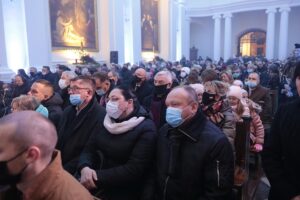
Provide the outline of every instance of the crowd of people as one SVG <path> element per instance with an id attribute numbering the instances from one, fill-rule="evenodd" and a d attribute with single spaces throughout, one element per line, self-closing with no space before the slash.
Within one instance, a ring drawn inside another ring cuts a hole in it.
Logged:
<path id="1" fill-rule="evenodd" d="M 55 73 L 45 65 L 40 73 L 35 67 L 30 67 L 28 74 L 21 68 L 10 83 L 0 83 L 0 191 L 4 191 L 0 199 L 92 199 L 92 195 L 104 200 L 132 200 L 136 199 L 157 200 L 235 199 L 233 189 L 236 183 L 235 140 L 237 135 L 236 124 L 250 118 L 250 152 L 256 156 L 262 156 L 264 170 L 271 184 L 270 199 L 291 200 L 300 200 L 299 170 L 300 164 L 298 142 L 300 142 L 299 127 L 300 62 L 294 57 L 284 62 L 271 61 L 258 57 L 240 57 L 225 61 L 214 62 L 208 58 L 190 62 L 183 57 L 179 62 L 167 62 L 157 56 L 153 61 L 136 65 L 127 63 L 122 66 L 113 63 L 109 65 L 104 64 L 97 68 L 77 66 L 74 70 L 64 65 L 57 65 Z"/>

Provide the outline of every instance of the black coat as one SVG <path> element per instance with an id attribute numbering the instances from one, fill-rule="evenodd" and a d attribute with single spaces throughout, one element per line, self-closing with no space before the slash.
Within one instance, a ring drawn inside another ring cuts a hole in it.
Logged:
<path id="1" fill-rule="evenodd" d="M 105 109 L 99 106 L 95 98 L 76 116 L 77 111 L 75 106 L 70 106 L 66 108 L 63 112 L 63 114 L 59 128 L 58 134 L 59 137 L 57 147 L 61 152 L 63 166 L 66 170 L 72 174 L 74 174 L 77 168 L 79 157 L 90 137 L 93 133 L 97 133 L 100 131 L 99 124 L 102 124 L 105 114 Z"/>
<path id="2" fill-rule="evenodd" d="M 167 124 L 160 129 L 157 143 L 156 179 L 156 191 L 151 193 L 157 195 L 156 199 L 160 200 L 164 199 L 169 200 L 186 200 L 219 199 L 221 200 L 230 199 L 231 192 L 233 184 L 233 172 L 234 167 L 233 150 L 228 140 L 221 130 L 205 118 L 200 110 L 189 123 L 181 127 L 176 128 L 172 128 Z"/>
<path id="3" fill-rule="evenodd" d="M 68 92 L 68 90 L 69 86 L 63 89 L 60 89 L 60 94 L 63 100 L 62 108 L 63 110 L 69 106 L 71 105 L 69 98 L 70 96 Z"/>
<path id="4" fill-rule="evenodd" d="M 41 102 L 43 106 L 45 106 L 48 110 L 49 114 L 48 118 L 52 121 L 56 128 L 58 128 L 59 123 L 62 115 L 62 107 L 63 101 L 61 97 L 58 93 L 54 93 L 54 95 L 50 98 L 48 100 L 44 101 Z"/>
<path id="5" fill-rule="evenodd" d="M 271 188 L 269 195 L 269 200 L 290 200 L 295 196 L 300 195 L 300 150 L 299 146 L 300 142 L 300 98 L 279 108 L 272 125 L 269 137 L 265 139 L 265 142 L 263 154 L 263 166 L 268 179 L 270 180 Z"/>
<path id="6" fill-rule="evenodd" d="M 151 119 L 147 115 L 146 111 L 142 108 L 137 108 L 129 118 L 135 116 L 146 116 L 146 119 L 134 128 L 126 133 L 116 135 L 111 133 L 101 124 L 101 130 L 93 134 L 80 158 L 79 171 L 86 166 L 96 170 L 98 179 L 98 188 L 103 189 L 104 195 L 110 200 L 137 200 L 141 199 L 141 192 L 145 177 L 150 169 L 150 165 L 153 160 L 155 148 L 156 131 L 155 126 Z"/>
<path id="7" fill-rule="evenodd" d="M 142 106 L 144 106 L 143 104 L 146 97 L 150 96 L 152 94 L 153 86 L 152 88 L 150 84 L 147 80 L 145 81 L 141 84 L 141 86 L 136 87 L 134 83 L 132 86 L 134 88 L 132 88 L 135 94 L 136 95 L 139 102 Z"/>
<path id="8" fill-rule="evenodd" d="M 27 83 L 26 81 L 23 85 L 19 86 L 17 86 L 17 85 L 13 87 L 13 91 L 12 96 L 13 98 L 18 97 L 21 95 L 27 95 L 28 91 L 29 93 L 30 88 L 28 84 Z"/>

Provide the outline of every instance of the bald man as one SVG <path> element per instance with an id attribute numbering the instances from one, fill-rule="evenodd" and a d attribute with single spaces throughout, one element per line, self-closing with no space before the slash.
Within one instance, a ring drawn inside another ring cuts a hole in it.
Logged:
<path id="1" fill-rule="evenodd" d="M 166 119 L 167 123 L 160 129 L 157 143 L 156 180 L 158 191 L 151 190 L 152 195 L 157 195 L 157 199 L 170 199 L 177 200 L 186 199 L 190 200 L 207 199 L 232 199 L 230 197 L 233 184 L 233 152 L 230 144 L 227 138 L 216 126 L 206 119 L 200 110 L 197 95 L 194 89 L 189 86 L 183 86 L 173 89 L 168 95 L 166 101 L 167 110 L 166 113 Z"/>
<path id="2" fill-rule="evenodd" d="M 143 105 L 145 98 L 151 95 L 153 89 L 149 83 L 146 79 L 147 74 L 146 73 L 145 69 L 141 68 L 138 68 L 134 73 L 134 77 L 132 83 L 132 89 L 135 93 L 137 97 L 140 104 Z"/>
<path id="3" fill-rule="evenodd" d="M 7 189 L 0 197 L 6 199 L 55 200 L 62 199 L 66 200 L 81 199 L 93 199 L 87 190 L 80 185 L 73 177 L 63 170 L 61 163 L 60 152 L 54 149 L 57 141 L 57 135 L 56 130 L 52 123 L 41 115 L 33 111 L 23 111 L 8 115 L 0 119 L 0 176 L 0 183 L 2 190 Z M 16 186 L 16 189 L 10 188 L 8 186 Z"/>

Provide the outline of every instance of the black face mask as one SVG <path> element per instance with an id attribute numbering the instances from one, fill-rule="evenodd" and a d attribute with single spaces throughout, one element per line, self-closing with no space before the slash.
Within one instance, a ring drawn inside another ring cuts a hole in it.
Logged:
<path id="1" fill-rule="evenodd" d="M 137 84 L 135 83 L 139 83 L 143 80 L 139 77 L 135 76 L 133 78 L 133 83 Z"/>
<path id="2" fill-rule="evenodd" d="M 20 182 L 22 175 L 27 166 L 27 165 L 17 174 L 13 174 L 15 175 L 10 174 L 7 165 L 8 163 L 14 160 L 28 150 L 26 148 L 25 150 L 17 154 L 17 155 L 10 159 L 6 161 L 0 161 L 0 185 L 4 186 L 5 185 L 15 185 Z"/>
<path id="3" fill-rule="evenodd" d="M 163 85 L 155 86 L 154 91 L 154 95 L 158 96 L 162 96 L 166 94 L 168 91 L 167 86 L 169 85 L 167 84 Z"/>
<path id="4" fill-rule="evenodd" d="M 205 92 L 204 91 L 202 99 L 202 103 L 205 105 L 209 105 L 215 102 L 215 94 L 212 94 Z"/>
<path id="5" fill-rule="evenodd" d="M 36 74 L 34 72 L 30 72 L 30 75 L 33 76 Z"/>

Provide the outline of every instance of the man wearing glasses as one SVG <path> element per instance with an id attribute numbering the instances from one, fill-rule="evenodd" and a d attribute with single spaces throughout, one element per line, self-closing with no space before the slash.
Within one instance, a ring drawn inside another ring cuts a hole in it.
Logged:
<path id="1" fill-rule="evenodd" d="M 61 150 L 63 167 L 70 173 L 74 175 L 75 174 L 78 162 L 78 159 L 82 151 L 90 136 L 95 132 L 100 132 L 99 127 L 103 122 L 105 114 L 105 109 L 98 104 L 94 95 L 95 93 L 95 85 L 94 80 L 87 76 L 79 76 L 71 80 L 70 85 L 68 90 L 70 97 L 70 101 L 71 105 L 64 110 L 59 128 L 58 135 L 58 141 L 57 148 Z"/>

